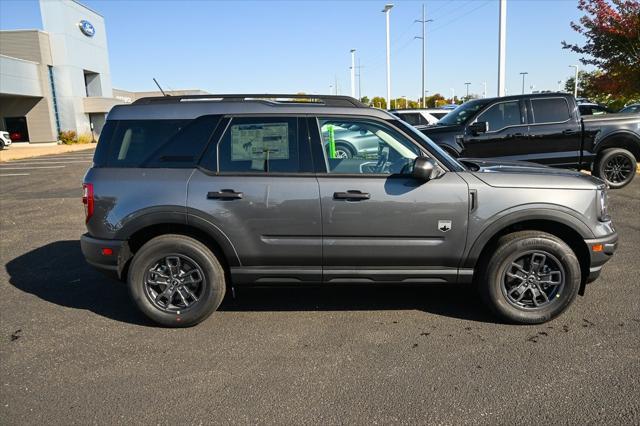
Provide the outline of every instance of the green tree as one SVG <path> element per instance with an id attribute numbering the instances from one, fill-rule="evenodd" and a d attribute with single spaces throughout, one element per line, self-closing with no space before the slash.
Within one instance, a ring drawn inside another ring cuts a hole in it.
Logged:
<path id="1" fill-rule="evenodd" d="M 579 60 L 584 64 L 594 66 L 601 72 L 592 76 L 590 84 L 601 93 L 616 97 L 627 98 L 640 98 L 640 0 L 579 0 L 578 9 L 586 13 L 577 23 L 571 22 L 571 28 L 586 38 L 584 45 L 562 42 L 563 47 L 584 56 Z"/>
<path id="2" fill-rule="evenodd" d="M 363 103 L 367 105 L 370 105 L 370 99 L 366 96 L 364 96 L 359 100 Z"/>
<path id="3" fill-rule="evenodd" d="M 375 107 L 383 109 L 387 109 L 386 103 L 386 99 L 385 98 L 376 96 L 371 101 L 373 107 Z"/>

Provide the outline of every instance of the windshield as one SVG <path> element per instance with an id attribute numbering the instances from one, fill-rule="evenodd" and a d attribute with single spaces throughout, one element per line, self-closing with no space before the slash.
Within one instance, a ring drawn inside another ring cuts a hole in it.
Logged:
<path id="1" fill-rule="evenodd" d="M 435 151 L 440 160 L 444 162 L 452 171 L 462 171 L 468 168 L 462 164 L 437 145 L 436 143 L 414 127 L 401 120 L 395 120 L 401 128 L 406 131 L 417 137 L 419 143 L 427 147 L 431 152 Z"/>
<path id="2" fill-rule="evenodd" d="M 474 114 L 488 104 L 490 101 L 486 99 L 480 99 L 467 102 L 461 105 L 454 110 L 450 112 L 440 120 L 437 124 L 440 125 L 458 125 L 463 124 L 469 120 Z"/>

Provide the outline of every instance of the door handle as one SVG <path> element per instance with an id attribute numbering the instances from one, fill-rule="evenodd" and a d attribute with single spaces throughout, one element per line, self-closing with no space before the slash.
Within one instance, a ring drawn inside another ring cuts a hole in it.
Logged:
<path id="1" fill-rule="evenodd" d="M 567 129 L 561 132 L 563 133 L 561 134 L 566 135 L 571 135 L 576 133 L 577 132 L 572 129 Z"/>
<path id="2" fill-rule="evenodd" d="M 335 199 L 342 199 L 349 200 L 353 201 L 366 200 L 370 199 L 370 194 L 355 190 L 349 190 L 345 192 L 334 192 L 333 197 Z"/>
<path id="3" fill-rule="evenodd" d="M 239 199 L 243 198 L 243 192 L 237 192 L 231 189 L 221 189 L 223 190 L 212 192 L 207 192 L 207 199 L 211 199 L 230 200 Z"/>

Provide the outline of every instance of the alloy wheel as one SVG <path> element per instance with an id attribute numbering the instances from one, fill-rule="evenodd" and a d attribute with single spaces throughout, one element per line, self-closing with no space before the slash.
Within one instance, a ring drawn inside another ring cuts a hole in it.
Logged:
<path id="1" fill-rule="evenodd" d="M 608 159 L 603 168 L 603 173 L 607 181 L 616 184 L 626 182 L 635 171 L 635 166 L 628 156 L 619 154 Z"/>
<path id="2" fill-rule="evenodd" d="M 561 295 L 565 284 L 565 272 L 559 260 L 550 253 L 543 251 L 530 251 L 523 254 L 518 254 L 506 267 L 502 275 L 501 289 L 508 302 L 519 309 L 538 309 L 546 307 Z"/>
<path id="3" fill-rule="evenodd" d="M 144 286 L 145 294 L 155 307 L 165 312 L 174 313 L 181 313 L 197 304 L 203 294 L 205 283 L 205 278 L 201 267 L 192 259 L 183 255 L 173 254 L 164 257 L 156 262 L 146 271 L 144 279 Z"/>

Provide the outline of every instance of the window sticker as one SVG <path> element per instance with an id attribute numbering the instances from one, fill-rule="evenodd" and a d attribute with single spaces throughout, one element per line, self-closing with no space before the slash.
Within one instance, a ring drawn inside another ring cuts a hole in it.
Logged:
<path id="1" fill-rule="evenodd" d="M 231 161 L 281 160 L 285 160 L 289 159 L 289 150 L 288 123 L 265 123 L 263 124 L 244 124 L 231 126 Z"/>

